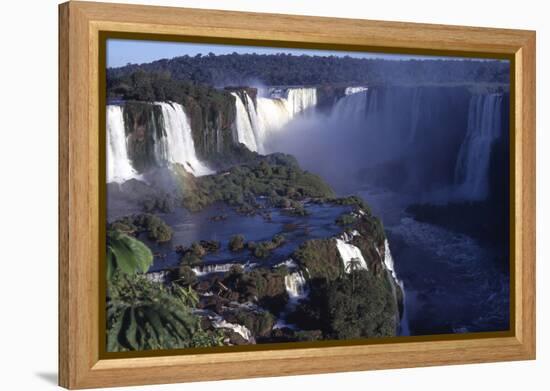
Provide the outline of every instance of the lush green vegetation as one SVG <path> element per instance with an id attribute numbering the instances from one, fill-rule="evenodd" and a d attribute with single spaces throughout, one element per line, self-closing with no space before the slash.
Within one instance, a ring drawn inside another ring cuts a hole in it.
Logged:
<path id="1" fill-rule="evenodd" d="M 245 272 L 240 268 L 235 268 L 225 275 L 223 283 L 233 291 L 238 293 L 240 297 L 240 301 L 247 301 L 256 302 L 265 308 L 269 308 L 274 313 L 279 313 L 284 307 L 288 300 L 284 279 L 285 274 L 280 271 L 263 268 L 255 268 L 249 272 Z"/>
<path id="2" fill-rule="evenodd" d="M 132 277 L 117 275 L 109 281 L 109 287 L 107 313 L 108 330 L 107 335 L 108 351 L 148 350 L 153 349 L 173 349 L 180 348 L 217 346 L 222 344 L 222 337 L 216 333 L 212 333 L 202 330 L 199 318 L 190 312 L 190 308 L 196 305 L 198 298 L 192 290 L 174 286 L 168 288 L 159 283 L 150 281 L 142 275 L 137 274 Z"/>
<path id="3" fill-rule="evenodd" d="M 290 320 L 305 330 L 311 330 L 322 329 L 324 339 L 346 339 L 394 336 L 396 331 L 398 319 L 398 312 L 397 305 L 392 288 L 385 274 L 376 275 L 370 272 L 362 270 L 355 270 L 332 281 L 318 279 L 309 282 L 313 287 L 307 300 L 301 302 L 294 313 L 290 315 Z"/>
<path id="4" fill-rule="evenodd" d="M 328 314 L 330 327 L 334 337 L 338 339 L 349 339 L 365 337 L 367 338 L 389 336 L 395 335 L 397 324 L 397 306 L 390 286 L 385 275 L 376 276 L 369 272 L 362 270 L 356 270 L 328 285 L 327 294 L 327 306 L 330 310 Z"/>
<path id="5" fill-rule="evenodd" d="M 252 253 L 256 258 L 267 258 L 270 256 L 272 251 L 279 247 L 283 245 L 285 241 L 284 235 L 278 234 L 273 237 L 272 240 L 259 242 L 258 243 L 250 241 L 251 242 L 247 242 L 246 246 Z"/>
<path id="6" fill-rule="evenodd" d="M 117 230 L 107 230 L 107 266 L 106 270 L 107 274 L 107 279 L 110 280 L 117 273 L 121 274 L 132 275 L 138 272 L 145 273 L 149 268 L 153 261 L 153 255 L 148 247 L 142 242 Z"/>
<path id="7" fill-rule="evenodd" d="M 243 235 L 235 235 L 230 238 L 229 243 L 229 247 L 231 251 L 236 252 L 243 250 L 245 246 L 245 239 Z"/>
<path id="8" fill-rule="evenodd" d="M 172 237 L 172 228 L 164 222 L 161 218 L 155 215 L 147 213 L 142 213 L 123 217 L 110 224 L 108 228 L 112 230 L 116 230 L 124 233 L 136 236 L 142 233 L 146 233 L 149 240 L 160 243 L 169 241 Z"/>
<path id="9" fill-rule="evenodd" d="M 317 175 L 302 170 L 292 156 L 283 154 L 273 154 L 263 157 L 258 157 L 251 162 L 235 166 L 228 171 L 219 174 L 195 178 L 191 177 L 180 170 L 180 177 L 183 194 L 183 205 L 191 211 L 198 211 L 211 204 L 222 201 L 248 211 L 258 209 L 257 197 L 262 196 L 267 197 L 271 200 L 289 199 L 289 206 L 294 202 L 308 197 L 327 198 L 335 196 L 332 189 Z M 275 206 L 280 205 L 278 201 Z"/>
<path id="10" fill-rule="evenodd" d="M 190 309 L 198 304 L 198 296 L 189 286 L 185 288 L 175 284 L 168 286 L 148 280 L 144 274 L 152 264 L 153 256 L 148 247 L 137 239 L 119 231 L 110 229 L 107 236 L 107 351 L 118 351 L 160 349 L 169 349 L 191 347 L 217 346 L 222 344 L 222 335 L 216 332 L 209 332 L 201 329 L 200 318 L 192 314 Z"/>
<path id="11" fill-rule="evenodd" d="M 142 65 L 130 64 L 124 67 L 108 69 L 108 89 L 118 93 L 129 85 L 135 85 L 136 91 L 148 90 L 148 84 L 139 80 L 141 72 L 150 73 L 166 96 L 171 96 L 171 87 L 164 81 L 169 79 L 185 81 L 195 85 L 204 84 L 215 86 L 236 85 L 249 85 L 259 81 L 267 85 L 302 85 L 383 83 L 396 84 L 405 84 L 411 81 L 426 83 L 455 82 L 500 82 L 507 83 L 509 79 L 509 63 L 504 61 L 418 60 L 400 61 L 377 59 L 328 56 L 323 57 L 319 56 L 276 54 L 272 55 L 258 54 L 239 54 L 215 55 L 211 53 L 207 55 L 185 56 L 169 59 L 165 59 Z"/>
<path id="12" fill-rule="evenodd" d="M 344 213 L 336 219 L 336 224 L 343 226 L 349 225 L 355 223 L 353 222 L 357 221 L 358 217 L 355 213 Z"/>
<path id="13" fill-rule="evenodd" d="M 308 270 L 310 279 L 322 279 L 333 280 L 341 276 L 344 272 L 342 262 L 340 256 L 336 247 L 334 239 L 317 239 L 304 242 L 293 254 L 293 258 L 301 264 L 303 268 Z"/>

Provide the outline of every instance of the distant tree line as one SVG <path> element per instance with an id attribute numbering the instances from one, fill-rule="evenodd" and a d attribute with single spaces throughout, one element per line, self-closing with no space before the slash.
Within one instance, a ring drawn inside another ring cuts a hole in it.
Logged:
<path id="1" fill-rule="evenodd" d="M 139 78 L 143 78 L 144 74 L 154 74 L 155 84 L 164 83 L 168 80 L 178 80 L 194 85 L 208 85 L 216 87 L 242 85 L 314 85 L 337 84 L 345 85 L 362 84 L 461 83 L 466 82 L 509 83 L 509 63 L 505 61 L 491 60 L 479 61 L 435 59 L 431 60 L 397 60 L 327 56 L 319 56 L 280 54 L 267 55 L 263 54 L 237 54 L 215 55 L 211 53 L 207 55 L 185 56 L 169 59 L 164 59 L 142 65 L 132 64 L 117 68 L 108 68 L 107 75 L 109 89 L 122 85 L 133 85 L 142 89 Z M 170 88 L 165 85 L 163 89 Z"/>

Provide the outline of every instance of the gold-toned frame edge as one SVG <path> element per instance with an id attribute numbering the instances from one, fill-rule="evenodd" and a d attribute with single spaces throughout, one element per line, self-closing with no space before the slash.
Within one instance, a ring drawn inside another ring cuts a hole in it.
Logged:
<path id="1" fill-rule="evenodd" d="M 526 359 L 535 357 L 535 49 L 535 33 L 527 31 L 295 16 L 79 2 L 60 4 L 60 37 L 59 177 L 60 339 L 59 384 L 71 388 L 145 384 L 374 369 Z M 514 62 L 515 105 L 513 115 L 515 159 L 511 164 L 515 180 L 514 224 L 513 228 L 515 267 L 514 271 L 515 333 L 511 337 L 366 345 L 176 356 L 99 360 L 98 312 L 96 299 L 99 294 L 97 255 L 99 246 L 98 161 L 100 154 L 97 135 L 98 123 L 98 31 L 119 31 L 274 41 L 301 44 L 354 45 L 362 47 L 393 48 L 408 52 L 437 50 L 511 56 Z"/>

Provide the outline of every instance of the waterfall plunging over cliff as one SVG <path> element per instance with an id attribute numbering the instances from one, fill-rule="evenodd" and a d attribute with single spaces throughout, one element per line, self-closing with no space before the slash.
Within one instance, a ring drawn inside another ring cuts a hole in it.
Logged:
<path id="1" fill-rule="evenodd" d="M 293 116 L 301 112 L 306 110 L 311 107 L 315 106 L 317 102 L 317 97 L 316 88 L 288 88 L 285 94 L 281 97 L 283 101 L 287 106 L 288 110 L 291 114 Z"/>
<path id="2" fill-rule="evenodd" d="M 297 115 L 315 106 L 317 102 L 316 88 L 289 88 L 287 89 L 269 89 L 266 94 L 268 96 L 258 96 L 255 103 L 246 91 L 232 92 L 236 102 L 236 117 L 237 141 L 244 144 L 249 150 L 261 153 L 267 153 L 265 142 L 270 135 L 283 127 L 293 118 Z"/>
<path id="3" fill-rule="evenodd" d="M 237 141 L 245 145 L 249 150 L 253 151 L 257 151 L 258 149 L 255 132 L 247 108 L 239 96 L 235 93 L 230 93 L 235 97 L 236 111 L 236 121 L 237 137 Z M 247 92 L 243 92 L 244 98 L 246 102 L 249 98 Z"/>
<path id="4" fill-rule="evenodd" d="M 361 92 L 367 91 L 368 88 L 367 87 L 359 86 L 354 86 L 352 87 L 346 87 L 344 93 L 346 96 Z"/>
<path id="5" fill-rule="evenodd" d="M 197 158 L 190 125 L 186 114 L 181 105 L 174 103 L 159 102 L 155 104 L 161 105 L 166 136 L 157 141 L 164 146 L 158 149 L 163 154 L 158 158 L 168 163 L 179 163 L 183 165 L 186 171 L 198 176 L 210 174 L 214 172 Z"/>
<path id="6" fill-rule="evenodd" d="M 214 172 L 197 157 L 191 129 L 186 113 L 181 105 L 171 102 L 144 103 L 140 103 L 137 115 L 142 117 L 136 117 L 136 108 L 132 109 L 123 105 L 107 105 L 107 182 L 123 182 L 132 178 L 142 178 L 139 174 L 155 167 L 161 167 L 176 163 L 182 164 L 186 171 L 197 176 L 210 174 Z"/>
<path id="7" fill-rule="evenodd" d="M 131 162 L 128 156 L 127 145 L 122 107 L 117 105 L 108 105 L 106 113 L 107 127 L 107 140 L 106 144 L 107 154 L 107 182 L 123 182 L 129 179 L 139 177 L 136 171 L 132 166 Z"/>
<path id="8" fill-rule="evenodd" d="M 284 281 L 286 290 L 290 298 L 293 299 L 301 298 L 305 296 L 307 292 L 306 285 L 306 281 L 301 271 L 296 271 L 284 276 Z"/>
<path id="9" fill-rule="evenodd" d="M 455 182 L 461 195 L 471 200 L 483 200 L 488 196 L 489 188 L 489 174 L 492 144 L 500 137 L 501 129 L 501 114 L 503 98 L 502 94 L 485 94 L 473 96 L 470 101 L 467 132 L 459 152 L 455 168 Z"/>
<path id="10" fill-rule="evenodd" d="M 366 115 L 369 92 L 367 88 L 347 87 L 345 96 L 338 100 L 332 109 L 329 119 L 337 123 L 341 121 L 347 121 L 345 122 L 353 121 L 355 122 L 364 120 Z M 354 91 L 348 93 L 348 89 Z"/>

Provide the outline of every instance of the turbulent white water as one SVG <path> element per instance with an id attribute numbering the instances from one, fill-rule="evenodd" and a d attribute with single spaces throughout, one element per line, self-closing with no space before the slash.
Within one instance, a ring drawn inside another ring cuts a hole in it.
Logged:
<path id="1" fill-rule="evenodd" d="M 156 104 L 161 106 L 163 117 L 166 136 L 157 141 L 164 145 L 159 149 L 164 155 L 159 157 L 169 163 L 179 163 L 183 165 L 186 171 L 198 176 L 214 173 L 209 167 L 199 160 L 196 154 L 191 128 L 186 114 L 183 108 L 180 104 L 174 103 L 158 102 Z"/>
<path id="2" fill-rule="evenodd" d="M 106 113 L 107 127 L 107 182 L 123 182 L 129 179 L 139 177 L 136 171 L 132 166 L 131 162 L 128 156 L 123 113 L 123 107 L 116 105 L 108 105 Z"/>
<path id="3" fill-rule="evenodd" d="M 459 194 L 471 200 L 482 200 L 488 196 L 489 186 L 488 178 L 492 144 L 499 138 L 501 130 L 501 111 L 503 98 L 501 94 L 474 95 L 470 101 L 467 133 L 460 150 L 455 169 L 455 182 L 459 187 Z"/>
<path id="4" fill-rule="evenodd" d="M 408 320 L 406 310 L 406 294 L 404 285 L 402 280 L 398 279 L 395 269 L 394 262 L 389 245 L 388 239 L 385 239 L 384 244 L 384 248 L 383 261 L 385 268 L 389 273 L 388 278 L 392 280 L 392 291 L 395 299 L 398 300 L 396 289 L 396 285 L 400 287 L 402 293 L 403 307 L 403 311 L 402 315 L 400 319 L 398 330 L 399 335 L 410 335 Z M 383 255 L 376 249 L 380 256 Z"/>
<path id="5" fill-rule="evenodd" d="M 345 90 L 345 96 L 350 95 L 361 92 L 367 91 L 368 89 L 367 87 L 359 86 L 356 86 L 352 87 L 347 87 Z"/>
<path id="6" fill-rule="evenodd" d="M 237 265 L 239 264 L 233 263 L 228 263 L 224 264 L 215 264 L 203 265 L 191 268 L 197 276 L 203 276 L 212 273 L 223 273 L 228 272 L 231 268 L 232 267 Z"/>
<path id="7" fill-rule="evenodd" d="M 258 147 L 256 143 L 256 137 L 247 108 L 239 96 L 235 93 L 230 93 L 235 97 L 236 103 L 236 121 L 237 137 L 237 141 L 245 145 L 249 150 L 254 151 L 258 151 Z M 246 96 L 244 100 L 247 100 L 248 96 L 245 92 L 242 93 Z"/>
<path id="8" fill-rule="evenodd" d="M 305 297 L 307 291 L 306 284 L 306 280 L 303 275 L 301 271 L 296 271 L 285 276 L 284 278 L 286 290 L 290 298 L 293 299 Z"/>
<path id="9" fill-rule="evenodd" d="M 338 251 L 344 266 L 344 270 L 347 274 L 351 272 L 350 268 L 351 268 L 350 264 L 352 260 L 360 262 L 359 263 L 356 268 L 359 269 L 368 270 L 368 267 L 360 249 L 353 245 L 348 243 L 354 235 L 349 235 L 345 234 L 340 238 L 335 238 Z"/>
<path id="10" fill-rule="evenodd" d="M 257 96 L 255 106 L 251 97 L 244 91 L 237 93 L 232 93 L 236 100 L 236 117 L 237 141 L 245 145 L 249 150 L 261 153 L 267 153 L 266 141 L 272 133 L 281 129 L 292 119 L 297 115 L 316 105 L 317 101 L 316 88 L 290 88 L 285 90 L 277 89 L 272 89 L 267 92 L 267 96 Z"/>
<path id="11" fill-rule="evenodd" d="M 283 102 L 287 105 L 289 111 L 293 116 L 307 109 L 316 105 L 317 101 L 317 92 L 316 88 L 290 88 L 286 90 L 286 96 L 283 98 Z"/>
<path id="12" fill-rule="evenodd" d="M 232 323 L 228 322 L 219 316 L 214 316 L 211 318 L 212 322 L 212 327 L 217 328 L 229 329 L 240 335 L 244 339 L 249 342 L 250 342 L 252 338 L 252 334 L 250 330 L 246 326 Z"/>
<path id="13" fill-rule="evenodd" d="M 384 264 L 387 270 L 389 271 L 396 282 L 398 281 L 394 266 L 394 261 L 389 247 L 389 243 L 387 239 L 385 239 L 384 244 Z"/>

